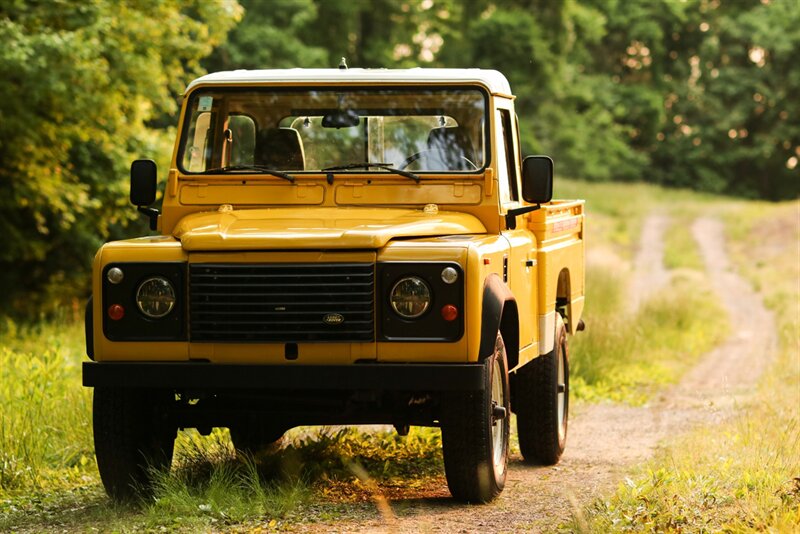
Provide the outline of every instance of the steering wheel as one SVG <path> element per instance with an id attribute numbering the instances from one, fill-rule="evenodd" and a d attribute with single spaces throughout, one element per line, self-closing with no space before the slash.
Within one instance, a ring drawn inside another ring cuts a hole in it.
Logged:
<path id="1" fill-rule="evenodd" d="M 415 153 L 406 158 L 403 162 L 399 164 L 397 168 L 400 170 L 405 170 L 410 165 L 419 159 L 426 158 L 435 153 L 441 155 L 444 153 L 440 150 L 432 149 L 426 149 Z M 466 157 L 462 155 L 458 159 L 466 162 L 471 168 L 466 170 L 476 170 L 479 168 L 476 164 Z M 444 162 L 445 158 L 438 157 L 437 160 Z M 446 168 L 440 170 L 452 170 Z M 456 170 L 463 170 L 461 169 L 453 169 Z"/>

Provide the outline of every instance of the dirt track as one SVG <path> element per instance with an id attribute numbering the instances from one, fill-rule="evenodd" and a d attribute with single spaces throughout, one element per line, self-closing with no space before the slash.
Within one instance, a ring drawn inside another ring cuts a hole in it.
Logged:
<path id="1" fill-rule="evenodd" d="M 558 466 L 543 468 L 525 466 L 519 457 L 511 457 L 506 489 L 498 500 L 486 506 L 465 506 L 451 501 L 446 486 L 427 489 L 416 498 L 388 501 L 380 517 L 359 521 L 308 524 L 300 528 L 330 532 L 502 532 L 550 530 L 571 517 L 572 511 L 587 503 L 604 491 L 612 490 L 624 475 L 625 469 L 650 457 L 665 438 L 685 431 L 694 424 L 716 422 L 728 415 L 742 398 L 750 393 L 775 352 L 775 327 L 772 316 L 746 282 L 730 270 L 721 222 L 710 219 L 698 219 L 692 229 L 701 249 L 711 283 L 730 317 L 732 334 L 726 342 L 706 355 L 681 381 L 643 408 L 606 404 L 584 406 L 571 414 L 567 450 Z M 662 237 L 669 221 L 661 215 L 653 215 L 645 224 L 632 275 L 631 288 L 638 293 L 637 304 L 648 293 L 669 281 L 669 273 L 661 267 Z"/>

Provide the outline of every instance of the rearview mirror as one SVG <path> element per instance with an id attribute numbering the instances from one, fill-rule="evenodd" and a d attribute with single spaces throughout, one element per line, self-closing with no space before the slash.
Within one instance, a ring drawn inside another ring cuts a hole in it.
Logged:
<path id="1" fill-rule="evenodd" d="M 528 156 L 523 160 L 522 185 L 522 195 L 525 201 L 538 204 L 549 202 L 552 198 L 553 186 L 553 160 L 547 156 Z"/>
<path id="2" fill-rule="evenodd" d="M 156 163 L 152 160 L 143 159 L 134 161 L 131 165 L 130 202 L 138 207 L 143 206 L 149 206 L 155 201 L 157 185 L 157 168 Z"/>
<path id="3" fill-rule="evenodd" d="M 329 114 L 324 115 L 321 122 L 322 126 L 326 128 L 337 128 L 358 126 L 360 122 L 360 117 L 355 111 L 348 109 L 343 109 L 341 110 L 337 110 Z"/>

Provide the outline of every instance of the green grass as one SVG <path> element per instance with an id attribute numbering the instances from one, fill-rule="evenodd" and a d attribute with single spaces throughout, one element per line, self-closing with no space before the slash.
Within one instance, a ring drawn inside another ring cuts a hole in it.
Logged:
<path id="1" fill-rule="evenodd" d="M 655 187 L 643 184 L 590 183 L 560 179 L 555 184 L 554 198 L 586 199 L 587 229 L 589 233 L 591 246 L 595 246 L 597 240 L 601 243 L 610 244 L 625 257 L 630 257 L 637 242 L 641 222 L 654 205 L 654 198 L 661 190 Z"/>
<path id="2" fill-rule="evenodd" d="M 0 492 L 0 531 L 19 529 L 38 530 L 58 525 L 68 530 L 99 528 L 124 532 L 163 529 L 189 531 L 230 528 L 237 525 L 278 525 L 308 518 L 322 520 L 358 513 L 368 516 L 376 512 L 370 502 L 381 498 L 384 491 L 412 492 L 436 484 L 443 485 L 443 468 L 441 454 L 441 434 L 437 429 L 413 428 L 407 437 L 401 437 L 392 431 L 365 433 L 351 427 L 313 431 L 306 427 L 288 432 L 283 448 L 275 453 L 257 457 L 236 457 L 226 430 L 216 429 L 205 438 L 193 430 L 180 432 L 176 445 L 176 455 L 171 472 L 155 472 L 154 496 L 146 501 L 132 506 L 114 505 L 104 496 L 93 461 L 80 480 L 48 489 L 40 486 Z"/>
<path id="3" fill-rule="evenodd" d="M 700 271 L 704 269 L 703 261 L 699 251 L 697 243 L 694 238 L 691 231 L 692 220 L 680 219 L 673 219 L 671 224 L 665 235 L 664 266 L 668 269 L 690 269 Z"/>
<path id="4" fill-rule="evenodd" d="M 626 312 L 609 304 L 615 300 L 620 301 L 624 285 L 618 274 L 606 270 L 594 270 L 587 273 L 587 304 L 584 316 L 588 329 L 571 339 L 570 354 L 571 389 L 575 398 L 586 400 L 608 399 L 636 404 L 644 403 L 659 387 L 673 383 L 705 353 L 725 338 L 728 328 L 720 307 L 709 291 L 705 289 L 694 278 L 675 277 L 669 286 L 658 293 L 634 313 Z"/>
<path id="5" fill-rule="evenodd" d="M 785 353 L 778 365 L 784 369 L 767 377 L 761 400 L 736 419 L 721 425 L 697 430 L 673 442 L 668 449 L 628 478 L 612 496 L 597 501 L 566 527 L 568 531 L 599 532 L 657 531 L 662 532 L 751 532 L 755 531 L 796 532 L 800 529 L 800 430 L 797 414 L 800 398 L 797 388 L 800 378 L 796 368 L 788 373 L 783 372 L 797 356 Z"/>
<path id="6" fill-rule="evenodd" d="M 756 399 L 739 407 L 736 417 L 720 425 L 696 430 L 675 440 L 652 461 L 637 469 L 614 494 L 598 500 L 577 516 L 565 529 L 584 532 L 763 532 L 800 532 L 800 360 L 800 203 L 769 204 L 739 202 L 718 206 L 718 213 L 726 220 L 730 251 L 737 269 L 748 277 L 755 287 L 763 291 L 766 305 L 774 311 L 778 326 L 780 353 L 778 360 L 762 381 Z"/>
<path id="7" fill-rule="evenodd" d="M 90 414 L 90 392 L 80 386 L 80 356 L 82 352 L 82 326 L 75 324 L 50 323 L 22 329 L 9 322 L 4 327 L 3 344 L 0 348 L 0 476 L 0 493 L 69 486 L 90 471 L 94 461 Z"/>
<path id="8" fill-rule="evenodd" d="M 554 198 L 586 199 L 588 246 L 611 246 L 624 258 L 630 259 L 638 242 L 639 232 L 645 217 L 654 211 L 658 211 L 672 217 L 676 221 L 685 222 L 713 205 L 730 202 L 723 197 L 710 195 L 677 189 L 670 189 L 643 183 L 595 183 L 559 178 L 555 182 Z"/>
<path id="9" fill-rule="evenodd" d="M 157 475 L 154 499 L 143 508 L 143 523 L 150 528 L 164 526 L 164 519 L 169 517 L 172 522 L 171 527 L 189 528 L 238 524 L 243 522 L 261 520 L 274 521 L 288 519 L 310 501 L 311 489 L 305 481 L 299 478 L 285 479 L 278 477 L 250 458 L 236 459 L 231 456 L 220 458 L 211 456 L 195 464 L 185 464 L 173 473 L 161 473 Z"/>

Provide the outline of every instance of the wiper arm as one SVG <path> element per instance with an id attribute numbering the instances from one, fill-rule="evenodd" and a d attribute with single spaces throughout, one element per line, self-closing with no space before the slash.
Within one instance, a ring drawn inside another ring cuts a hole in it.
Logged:
<path id="1" fill-rule="evenodd" d="M 362 168 L 367 169 L 371 167 L 381 168 L 385 170 L 413 180 L 419 184 L 421 178 L 417 175 L 411 172 L 399 169 L 393 167 L 391 163 L 373 162 L 363 162 L 361 163 L 353 163 L 328 167 L 320 170 L 324 172 L 329 171 L 355 169 Z"/>
<path id="2" fill-rule="evenodd" d="M 269 168 L 269 167 L 258 165 L 234 165 L 230 166 L 208 169 L 199 173 L 200 174 L 223 174 L 228 172 L 243 171 L 254 171 L 279 177 L 293 183 L 296 180 L 292 176 L 282 171 Z"/>

